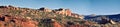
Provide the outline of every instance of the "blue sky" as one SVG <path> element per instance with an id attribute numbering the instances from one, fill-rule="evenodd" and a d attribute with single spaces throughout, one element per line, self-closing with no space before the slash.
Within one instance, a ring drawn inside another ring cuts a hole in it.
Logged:
<path id="1" fill-rule="evenodd" d="M 36 8 L 34 9 L 42 7 L 47 7 L 51 9 L 65 8 L 69 8 L 72 12 L 80 14 L 88 15 L 92 14 L 103 15 L 116 14 L 120 14 L 120 0 L 0 0 L 0 5 L 11 5 L 19 7 L 23 7 L 32 8 Z"/>

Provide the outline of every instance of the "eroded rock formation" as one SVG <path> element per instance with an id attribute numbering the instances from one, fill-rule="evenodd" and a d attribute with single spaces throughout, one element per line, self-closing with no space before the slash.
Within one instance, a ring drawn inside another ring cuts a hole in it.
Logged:
<path id="1" fill-rule="evenodd" d="M 71 12 L 70 9 L 66 9 L 60 8 L 61 9 L 56 9 L 52 11 L 55 13 L 60 14 L 68 16 L 74 17 L 82 19 L 84 18 L 84 16 L 77 14 Z"/>

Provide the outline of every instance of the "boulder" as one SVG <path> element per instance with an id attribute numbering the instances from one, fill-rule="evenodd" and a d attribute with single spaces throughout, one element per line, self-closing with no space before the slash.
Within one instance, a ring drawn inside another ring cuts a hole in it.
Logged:
<path id="1" fill-rule="evenodd" d="M 117 23 L 112 20 L 110 20 L 111 25 L 112 24 L 116 24 Z"/>
<path id="2" fill-rule="evenodd" d="M 51 23 L 55 21 L 54 19 L 41 19 L 41 22 L 46 23 Z"/>

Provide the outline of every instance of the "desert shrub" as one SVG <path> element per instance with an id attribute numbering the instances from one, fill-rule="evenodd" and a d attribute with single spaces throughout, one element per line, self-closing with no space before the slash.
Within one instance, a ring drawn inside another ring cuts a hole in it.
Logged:
<path id="1" fill-rule="evenodd" d="M 53 27 L 52 23 L 51 23 L 48 21 L 44 20 L 40 20 L 39 25 L 38 23 L 38 27 Z"/>

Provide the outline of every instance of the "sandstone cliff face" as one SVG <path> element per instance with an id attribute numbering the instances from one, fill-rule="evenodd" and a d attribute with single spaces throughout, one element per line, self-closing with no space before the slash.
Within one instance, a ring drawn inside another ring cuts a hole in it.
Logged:
<path id="1" fill-rule="evenodd" d="M 63 15 L 68 16 L 74 17 L 82 19 L 84 18 L 84 16 L 77 14 L 73 13 L 68 9 L 61 8 L 53 10 L 48 9 L 48 8 L 43 7 L 39 9 L 38 10 L 46 12 L 54 12 L 54 13 Z"/>
<path id="2" fill-rule="evenodd" d="M 82 19 L 85 17 L 83 16 L 78 14 L 72 13 L 69 9 L 65 9 L 61 8 L 59 9 L 53 10 L 55 13 L 68 16 L 74 17 Z"/>

